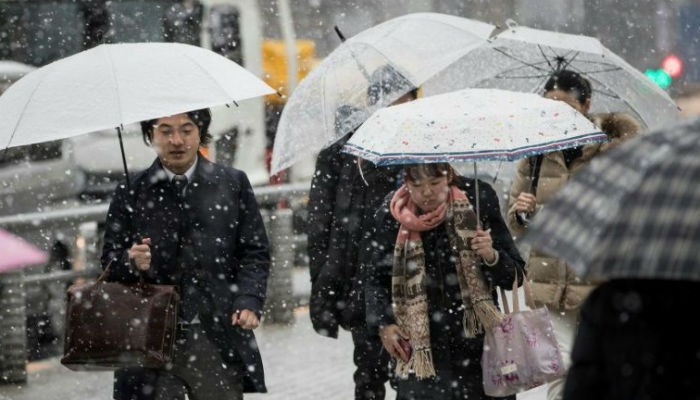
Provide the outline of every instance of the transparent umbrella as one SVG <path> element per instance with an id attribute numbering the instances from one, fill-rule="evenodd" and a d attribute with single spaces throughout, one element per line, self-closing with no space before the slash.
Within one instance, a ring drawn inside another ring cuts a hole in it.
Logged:
<path id="1" fill-rule="evenodd" d="M 602 45 L 599 40 L 591 37 L 528 28 L 509 21 L 507 29 L 493 37 L 488 45 L 474 50 L 425 83 L 424 94 L 435 94 L 465 88 L 497 88 L 509 90 L 540 93 L 550 74 L 556 70 L 566 69 L 578 72 L 590 80 L 593 89 L 590 112 L 625 112 L 633 115 L 649 129 L 674 120 L 678 117 L 678 108 L 668 94 L 620 57 Z"/>
<path id="2" fill-rule="evenodd" d="M 700 237 L 700 186 L 697 182 L 700 171 L 700 119 L 696 119 L 671 125 L 635 139 L 597 158 L 575 175 L 537 216 L 524 237 L 525 241 L 567 261 L 580 276 L 594 280 L 617 278 L 663 279 L 700 281 L 700 268 L 698 264 Z"/>
<path id="3" fill-rule="evenodd" d="M 291 96 L 280 118 L 274 144 L 271 170 L 275 173 L 290 166 L 304 156 L 331 144 L 356 128 L 374 111 L 391 103 L 401 96 L 414 89 L 443 69 L 474 49 L 485 44 L 495 27 L 486 23 L 453 16 L 431 13 L 417 13 L 393 19 L 366 30 L 342 43 L 302 81 Z"/>

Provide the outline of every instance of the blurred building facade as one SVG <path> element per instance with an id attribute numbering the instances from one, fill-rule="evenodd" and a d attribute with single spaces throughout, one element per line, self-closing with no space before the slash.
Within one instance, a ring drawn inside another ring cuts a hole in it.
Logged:
<path id="1" fill-rule="evenodd" d="M 391 0 L 379 2 L 371 0 L 289 0 L 293 11 L 297 37 L 313 40 L 317 46 L 317 54 L 322 58 L 341 42 L 332 30 L 335 25 L 348 37 L 385 20 L 411 12 L 436 12 L 456 15 L 483 20 L 501 26 L 510 18 L 521 24 L 537 28 L 598 37 L 604 45 L 624 58 L 640 71 L 658 68 L 666 55 L 675 54 L 684 61 L 684 73 L 670 88 L 671 94 L 685 92 L 687 86 L 700 83 L 700 0 Z M 264 8 L 265 21 L 275 21 L 277 0 L 263 0 L 268 4 Z M 277 38 L 279 27 L 272 23 L 266 26 L 266 34 Z"/>

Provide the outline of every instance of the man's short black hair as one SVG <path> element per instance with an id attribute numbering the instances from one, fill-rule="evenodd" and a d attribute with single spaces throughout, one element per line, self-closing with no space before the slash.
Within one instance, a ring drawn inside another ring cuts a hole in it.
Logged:
<path id="1" fill-rule="evenodd" d="M 208 131 L 211 121 L 211 113 L 210 109 L 206 108 L 197 110 L 186 112 L 187 116 L 197 125 L 200 135 L 200 145 L 204 146 L 210 143 L 213 137 Z M 153 128 L 159 118 L 148 120 L 141 122 L 141 128 L 144 142 L 150 146 L 152 142 Z"/>
<path id="2" fill-rule="evenodd" d="M 575 93 L 577 101 L 583 106 L 587 100 L 591 98 L 592 92 L 592 88 L 590 82 L 580 74 L 574 71 L 563 69 L 551 74 L 544 87 L 545 93 L 554 90 L 561 90 L 570 93 Z"/>

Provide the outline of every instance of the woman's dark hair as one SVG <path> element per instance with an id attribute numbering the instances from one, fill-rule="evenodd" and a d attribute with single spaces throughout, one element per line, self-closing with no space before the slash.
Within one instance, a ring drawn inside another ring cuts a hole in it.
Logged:
<path id="1" fill-rule="evenodd" d="M 426 178 L 437 178 L 445 176 L 449 179 L 455 177 L 456 173 L 449 163 L 430 163 L 428 164 L 412 164 L 404 166 L 404 175 L 405 179 L 414 181 Z"/>
<path id="2" fill-rule="evenodd" d="M 591 98 L 592 90 L 590 82 L 579 73 L 569 70 L 564 69 L 552 73 L 549 78 L 544 87 L 545 93 L 554 90 L 561 90 L 570 93 L 574 93 L 578 102 L 583 106 L 587 100 Z"/>
<path id="3" fill-rule="evenodd" d="M 204 146 L 210 143 L 213 137 L 208 131 L 211 121 L 211 114 L 210 109 L 207 108 L 186 112 L 187 116 L 196 124 L 199 130 L 200 138 L 200 145 Z M 151 119 L 152 120 L 141 121 L 141 128 L 144 142 L 150 146 L 152 142 L 153 129 L 155 124 L 161 118 Z"/>

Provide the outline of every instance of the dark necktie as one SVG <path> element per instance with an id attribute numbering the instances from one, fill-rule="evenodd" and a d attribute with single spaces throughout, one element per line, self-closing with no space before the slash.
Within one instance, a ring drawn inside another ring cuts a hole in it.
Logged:
<path id="1" fill-rule="evenodd" d="M 183 200 L 186 193 L 186 189 L 188 182 L 187 176 L 183 175 L 175 175 L 172 179 L 172 183 L 177 195 L 179 200 Z"/>
<path id="2" fill-rule="evenodd" d="M 186 218 L 183 214 L 179 233 L 180 239 L 178 253 L 178 259 L 181 272 L 180 285 L 182 300 L 180 304 L 180 319 L 186 322 L 192 321 L 195 316 L 205 307 L 205 300 L 201 292 L 200 285 L 201 277 L 196 269 L 197 262 L 194 256 L 194 250 L 193 245 L 187 233 L 187 227 Z M 175 175 L 172 179 L 172 183 L 178 199 L 181 203 L 180 206 L 186 209 L 185 200 L 187 190 L 188 180 L 185 175 Z"/>

